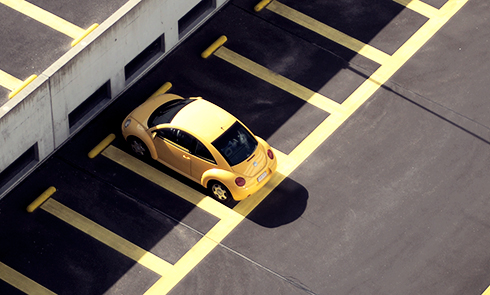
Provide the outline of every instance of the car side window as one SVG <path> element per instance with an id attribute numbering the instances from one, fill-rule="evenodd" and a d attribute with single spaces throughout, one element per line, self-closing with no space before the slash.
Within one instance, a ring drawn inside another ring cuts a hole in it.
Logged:
<path id="1" fill-rule="evenodd" d="M 165 128 L 157 131 L 157 137 L 161 138 L 183 150 L 211 163 L 216 164 L 216 162 L 212 155 L 209 151 L 201 142 L 191 135 L 183 131 L 176 128 Z"/>
<path id="2" fill-rule="evenodd" d="M 195 139 L 191 136 L 185 132 L 176 128 L 166 128 L 158 131 L 157 134 L 159 137 L 164 139 L 177 147 L 182 149 L 187 152 L 191 152 Z"/>
<path id="3" fill-rule="evenodd" d="M 197 140 L 196 139 L 196 144 L 195 155 L 200 158 L 209 162 L 216 164 L 216 162 L 213 157 L 211 153 L 209 151 L 202 143 Z"/>

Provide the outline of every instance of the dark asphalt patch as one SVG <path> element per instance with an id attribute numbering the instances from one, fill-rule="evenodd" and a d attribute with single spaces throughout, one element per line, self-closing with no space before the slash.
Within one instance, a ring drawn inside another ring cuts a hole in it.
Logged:
<path id="1" fill-rule="evenodd" d="M 28 198 L 36 197 L 35 192 L 39 190 L 26 185 L 16 189 L 2 200 L 2 206 L 9 206 L 9 211 L 1 213 L 0 220 L 2 227 L 0 234 L 0 261 L 41 285 L 58 294 L 70 294 L 84 290 L 86 294 L 102 294 L 118 281 L 133 266 L 135 262 L 103 244 L 47 212 L 39 208 L 33 213 L 26 213 L 24 201 Z M 139 278 L 147 289 L 160 277 L 150 271 L 145 269 Z"/>
<path id="2" fill-rule="evenodd" d="M 90 148 L 85 144 L 80 144 L 84 138 L 90 137 L 89 133 L 84 137 L 79 133 L 81 141 L 77 142 L 77 138 L 71 141 L 69 145 L 65 145 L 58 155 L 77 169 L 83 170 L 90 175 L 110 185 L 106 188 L 109 194 L 119 190 L 131 198 L 162 213 L 188 225 L 202 233 L 205 233 L 215 225 L 218 219 L 187 201 L 129 170 L 101 155 L 93 159 L 89 159 L 85 154 L 77 155 L 73 153 L 76 151 L 75 146 L 81 145 L 85 148 Z M 184 182 L 188 185 L 195 185 L 190 183 L 191 181 L 186 179 L 158 163 L 152 163 L 164 172 Z M 119 140 L 123 141 L 121 135 Z M 196 183 L 195 186 L 200 189 Z"/>
<path id="3" fill-rule="evenodd" d="M 407 11 L 405 7 L 393 1 L 376 1 L 366 0 L 356 1 L 355 5 L 348 1 L 330 1 L 316 0 L 305 2 L 300 2 L 292 0 L 284 0 L 280 2 L 308 16 L 340 31 L 360 41 L 373 46 L 387 53 L 391 54 L 413 34 L 427 19 L 419 14 L 414 12 L 404 15 L 409 17 L 405 19 L 403 24 L 392 23 L 401 13 Z M 385 44 L 386 47 L 378 47 L 374 40 L 384 34 L 384 30 L 388 27 L 395 29 L 388 34 L 391 41 Z"/>
<path id="4" fill-rule="evenodd" d="M 52 172 L 53 184 L 58 190 L 54 198 L 64 205 L 138 246 L 173 264 L 179 260 L 190 248 L 195 245 L 202 235 L 185 227 L 167 216 L 130 197 L 120 190 L 114 189 L 113 184 L 108 184 L 88 176 L 68 166 L 64 163 L 53 160 L 46 164 L 49 171 L 61 171 L 60 173 Z M 153 193 L 153 197 L 166 197 Z"/>
<path id="5" fill-rule="evenodd" d="M 341 70 L 346 68 L 348 64 L 338 57 L 292 34 L 286 33 L 281 29 L 264 21 L 251 21 L 255 16 L 231 5 L 226 10 L 226 17 L 217 16 L 207 27 L 212 27 L 215 22 L 216 32 L 220 31 L 229 38 L 224 46 L 241 55 L 309 89 L 316 91 L 320 89 Z M 321 93 L 332 99 L 342 102 L 341 98 L 334 98 L 328 93 Z"/>
<path id="6" fill-rule="evenodd" d="M 309 135 L 311 131 L 327 118 L 328 114 L 309 104 L 305 104 L 293 114 L 291 115 L 290 119 L 283 123 L 271 136 L 266 139 L 271 146 L 286 154 L 291 153 L 297 146 L 301 142 Z M 282 109 L 287 109 L 287 107 L 281 104 L 276 107 L 275 111 L 280 113 Z"/>
<path id="7" fill-rule="evenodd" d="M 25 293 L 21 291 L 9 284 L 2 280 L 0 280 L 0 290 L 1 294 L 16 295 L 25 295 Z"/>
<path id="8" fill-rule="evenodd" d="M 393 53 L 426 22 L 426 18 L 393 1 L 356 1 L 355 5 L 348 1 L 324 1 L 320 0 L 304 2 L 291 0 L 285 0 L 280 2 L 314 19 L 365 43 L 377 48 L 389 54 Z M 253 11 L 253 7 L 260 1 L 248 0 L 236 0 L 232 3 L 260 17 L 295 35 L 321 47 L 339 56 L 345 60 L 356 64 L 370 72 L 374 72 L 379 65 L 363 57 L 337 43 L 333 42 L 322 36 L 266 9 L 257 13 Z"/>

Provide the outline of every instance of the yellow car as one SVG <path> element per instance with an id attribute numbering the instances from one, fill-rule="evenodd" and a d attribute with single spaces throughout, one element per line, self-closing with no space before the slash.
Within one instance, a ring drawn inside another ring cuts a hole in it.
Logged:
<path id="1" fill-rule="evenodd" d="M 174 94 L 161 94 L 150 98 L 127 116 L 122 125 L 122 133 L 136 155 L 142 157 L 150 157 L 162 163 L 170 168 L 207 188 L 215 199 L 223 203 L 228 201 L 232 198 L 237 201 L 243 200 L 263 187 L 276 170 L 277 160 L 271 148 L 267 142 L 256 136 L 236 118 L 219 107 L 199 97 L 194 97 L 186 99 Z"/>

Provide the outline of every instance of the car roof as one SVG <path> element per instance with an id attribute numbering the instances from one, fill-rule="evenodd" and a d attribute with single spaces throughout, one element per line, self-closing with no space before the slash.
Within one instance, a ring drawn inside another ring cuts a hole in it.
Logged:
<path id="1" fill-rule="evenodd" d="M 187 105 L 177 113 L 171 122 L 172 125 L 186 129 L 209 143 L 213 141 L 217 138 L 234 123 L 238 120 L 235 117 L 221 108 L 206 100 L 198 98 L 195 101 Z"/>

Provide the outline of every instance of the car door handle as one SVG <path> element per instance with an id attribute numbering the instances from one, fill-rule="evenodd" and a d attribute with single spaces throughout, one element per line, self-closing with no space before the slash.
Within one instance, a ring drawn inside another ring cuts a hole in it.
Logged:
<path id="1" fill-rule="evenodd" d="M 189 157 L 185 155 L 183 155 L 183 158 L 189 160 L 190 160 L 190 157 Z"/>

